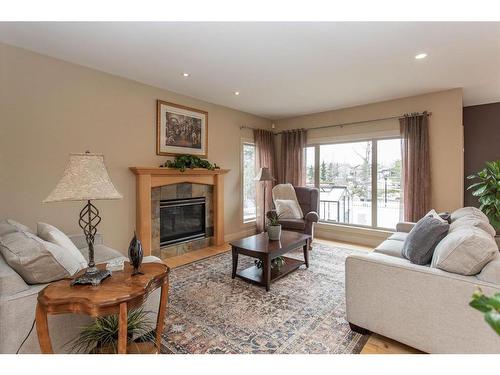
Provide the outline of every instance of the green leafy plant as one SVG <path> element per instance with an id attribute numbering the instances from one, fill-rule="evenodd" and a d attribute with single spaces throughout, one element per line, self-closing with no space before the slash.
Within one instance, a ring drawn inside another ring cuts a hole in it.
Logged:
<path id="1" fill-rule="evenodd" d="M 273 269 L 277 268 L 278 270 L 282 268 L 285 263 L 285 259 L 283 256 L 279 256 L 271 260 L 271 269 Z M 256 267 L 260 269 L 263 267 L 263 261 L 259 260 L 255 260 L 254 262 Z"/>
<path id="2" fill-rule="evenodd" d="M 498 335 L 500 335 L 500 293 L 495 293 L 492 297 L 488 297 L 483 294 L 482 290 L 478 288 L 472 296 L 472 299 L 469 305 L 484 314 L 485 321 L 493 328 Z"/>
<path id="3" fill-rule="evenodd" d="M 99 317 L 86 327 L 83 327 L 78 337 L 70 343 L 70 351 L 76 353 L 96 353 L 102 350 L 108 350 L 112 353 L 117 353 L 118 343 L 119 321 L 118 315 L 108 315 L 110 316 Z M 132 342 L 133 337 L 138 337 L 141 342 L 155 342 L 154 327 L 154 322 L 148 317 L 149 313 L 141 308 L 129 311 L 127 319 L 127 340 L 130 346 Z"/>
<path id="4" fill-rule="evenodd" d="M 213 164 L 206 160 L 202 159 L 197 156 L 189 155 L 180 155 L 176 156 L 174 160 L 169 160 L 164 163 L 160 167 L 176 168 L 183 172 L 187 169 L 200 168 L 211 170 L 220 169 L 215 163 Z"/>
<path id="5" fill-rule="evenodd" d="M 480 204 L 480 210 L 484 212 L 492 225 L 496 230 L 500 229 L 500 160 L 486 162 L 486 167 L 477 173 L 467 177 L 467 179 L 474 180 L 478 180 L 480 181 L 469 186 L 466 190 L 473 190 L 472 195 L 478 198 Z"/>
<path id="6" fill-rule="evenodd" d="M 266 217 L 270 226 L 276 226 L 280 225 L 279 220 L 282 216 L 284 214 L 278 214 L 275 210 L 271 210 L 266 213 Z"/>

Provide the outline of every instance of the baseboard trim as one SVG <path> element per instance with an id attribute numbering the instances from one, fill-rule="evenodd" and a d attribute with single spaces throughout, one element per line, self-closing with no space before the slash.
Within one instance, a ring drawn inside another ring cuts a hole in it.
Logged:
<path id="1" fill-rule="evenodd" d="M 317 223 L 314 229 L 315 237 L 330 240 L 345 242 L 367 246 L 376 247 L 390 236 L 394 232 L 375 229 L 352 227 L 342 225 Z"/>

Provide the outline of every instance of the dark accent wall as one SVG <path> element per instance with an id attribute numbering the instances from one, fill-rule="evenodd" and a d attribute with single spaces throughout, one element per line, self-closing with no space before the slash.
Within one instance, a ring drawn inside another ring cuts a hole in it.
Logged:
<path id="1" fill-rule="evenodd" d="M 478 171 L 483 168 L 486 161 L 496 160 L 500 159 L 500 103 L 494 103 L 474 106 L 464 107 L 463 112 L 464 136 L 464 175 L 465 177 Z M 472 196 L 470 192 L 465 189 L 472 183 L 465 178 L 464 201 L 465 206 L 479 206 L 477 199 Z"/>

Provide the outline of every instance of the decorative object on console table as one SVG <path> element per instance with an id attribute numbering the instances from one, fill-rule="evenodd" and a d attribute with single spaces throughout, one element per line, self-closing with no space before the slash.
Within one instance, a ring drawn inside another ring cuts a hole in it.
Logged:
<path id="1" fill-rule="evenodd" d="M 129 245 L 128 253 L 130 262 L 134 268 L 132 275 L 141 275 L 144 274 L 138 270 L 142 262 L 143 258 L 143 250 L 141 241 L 137 237 L 135 230 L 134 232 L 134 236 Z"/>
<path id="2" fill-rule="evenodd" d="M 99 285 L 103 279 L 111 276 L 111 271 L 104 269 L 98 269 L 95 264 L 94 257 L 94 238 L 97 232 L 97 227 L 101 220 L 98 209 L 91 202 L 91 200 L 111 200 L 122 199 L 122 195 L 117 191 L 112 182 L 107 171 L 102 154 L 93 154 L 88 151 L 85 153 L 76 153 L 70 154 L 70 159 L 68 164 L 61 179 L 54 189 L 43 202 L 78 201 L 87 201 L 79 216 L 79 224 L 84 232 L 88 246 L 89 256 L 88 267 L 83 275 L 78 276 L 73 280 L 72 285 L 79 284 L 86 284 Z"/>
<path id="3" fill-rule="evenodd" d="M 264 213 L 266 209 L 266 189 L 267 181 L 273 181 L 275 180 L 267 167 L 261 167 L 257 175 L 254 180 L 254 181 L 263 182 L 263 207 L 262 211 L 263 223 L 263 230 L 265 230 L 265 215 Z"/>
<path id="4" fill-rule="evenodd" d="M 269 222 L 268 231 L 268 235 L 270 240 L 279 240 L 281 235 L 281 231 L 282 227 L 279 221 L 280 216 L 276 211 L 272 210 L 272 211 L 267 211 L 266 216 Z"/>
<path id="5" fill-rule="evenodd" d="M 157 100 L 157 155 L 162 155 L 171 156 L 188 153 L 202 157 L 207 157 L 208 151 L 208 112 L 159 100 Z"/>

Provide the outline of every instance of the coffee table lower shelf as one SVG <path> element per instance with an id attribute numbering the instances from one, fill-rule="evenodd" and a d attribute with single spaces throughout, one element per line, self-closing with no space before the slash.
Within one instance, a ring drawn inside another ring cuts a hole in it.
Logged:
<path id="1" fill-rule="evenodd" d="M 285 260 L 285 264 L 279 270 L 275 268 L 271 270 L 271 282 L 272 282 L 298 269 L 301 265 L 305 265 L 305 261 L 292 258 L 288 257 L 283 257 Z M 255 266 L 250 267 L 236 272 L 236 276 L 247 281 L 263 286 L 267 285 L 263 277 L 263 270 L 261 267 L 260 269 Z"/>

